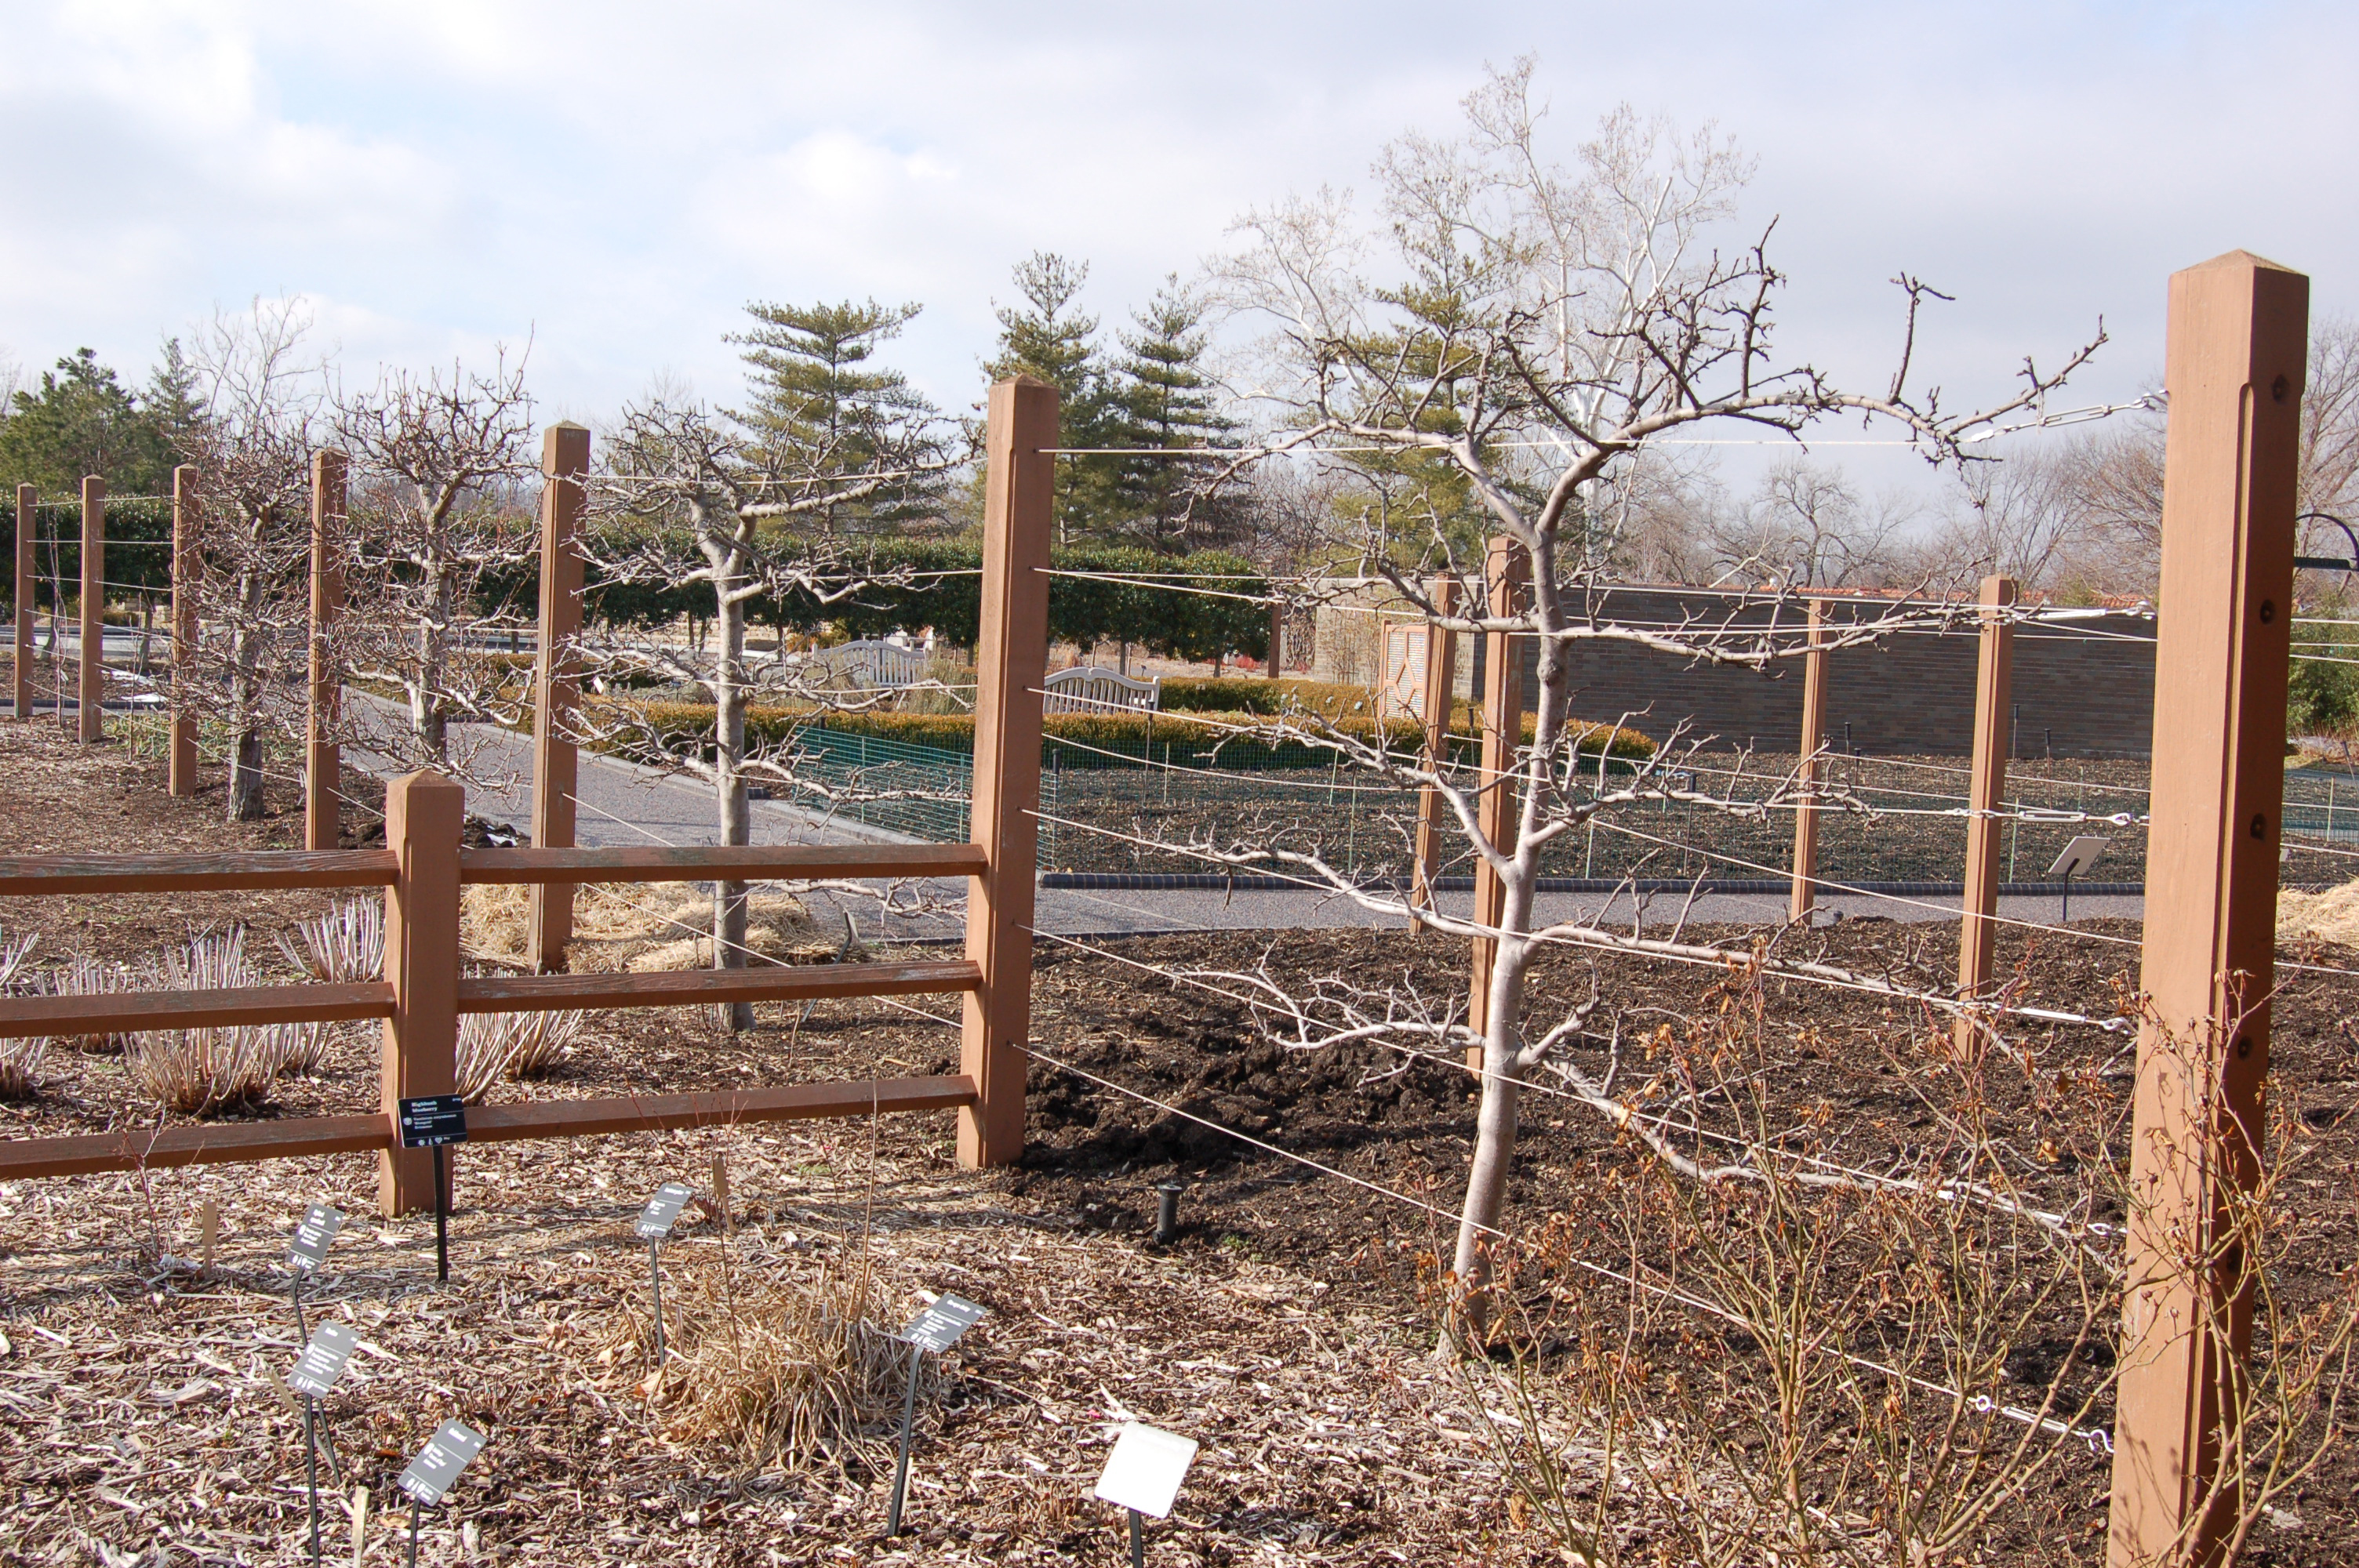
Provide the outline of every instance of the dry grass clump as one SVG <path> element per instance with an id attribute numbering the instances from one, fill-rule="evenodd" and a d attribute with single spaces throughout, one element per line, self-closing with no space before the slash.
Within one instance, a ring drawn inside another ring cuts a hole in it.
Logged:
<path id="1" fill-rule="evenodd" d="M 480 1103 L 496 1082 L 538 1077 L 553 1070 L 569 1052 L 587 1016 L 582 1011 L 547 1012 L 460 1015 L 457 1048 L 457 1092 L 469 1103 Z"/>
<path id="2" fill-rule="evenodd" d="M 682 884 L 589 883 L 577 890 L 569 964 L 579 972 L 659 972 L 707 967 L 712 962 L 712 902 L 711 894 Z M 510 964 L 529 962 L 526 948 L 529 905 L 529 890 L 519 884 L 470 884 L 462 889 L 462 941 L 471 955 Z M 760 956 L 783 962 L 824 962 L 836 951 L 819 936 L 809 911 L 799 900 L 783 893 L 757 892 L 749 895 L 747 946 Z"/>
<path id="3" fill-rule="evenodd" d="M 681 1297 L 667 1293 L 671 1359 L 663 1375 L 675 1411 L 667 1433 L 677 1440 L 709 1442 L 726 1446 L 748 1469 L 797 1471 L 821 1463 L 874 1468 L 888 1463 L 906 1386 L 907 1347 L 885 1327 L 883 1293 L 865 1260 L 846 1263 L 825 1262 L 805 1279 L 716 1280 L 705 1271 Z M 931 1402 L 930 1368 L 920 1368 L 919 1403 Z M 635 1331 L 651 1340 L 651 1325 L 635 1322 Z"/>
<path id="4" fill-rule="evenodd" d="M 318 982 L 346 983 L 373 979 L 382 976 L 385 941 L 383 903 L 372 899 L 352 899 L 340 903 L 328 912 L 297 925 L 293 939 L 285 932 L 277 935 L 278 948 L 293 968 Z"/>
<path id="5" fill-rule="evenodd" d="M 2359 946 L 2359 880 L 2313 894 L 2281 888 L 2277 895 L 2277 931 L 2280 940 L 2288 941 L 2310 937 Z"/>

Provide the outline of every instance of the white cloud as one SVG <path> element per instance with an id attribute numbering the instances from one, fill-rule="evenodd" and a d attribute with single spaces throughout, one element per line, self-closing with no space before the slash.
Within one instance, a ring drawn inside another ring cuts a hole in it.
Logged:
<path id="1" fill-rule="evenodd" d="M 1962 297 L 1930 323 L 1927 363 L 1963 396 L 2000 384 L 2023 351 L 2059 352 L 2104 313 L 2117 340 L 2088 383 L 2093 395 L 2132 390 L 2155 371 L 2166 273 L 2239 243 L 2315 271 L 2322 305 L 2359 304 L 2343 263 L 2359 240 L 2359 214 L 2338 194 L 2358 112 L 2341 87 L 2359 22 L 2330 7 L 2001 3 L 1963 12 L 1849 3 L 1766 15 L 1749 4 L 1690 5 L 1672 26 L 1635 9 L 1528 4 L 1438 16 L 1428 4 L 1161 8 L 633 3 L 80 4 L 12 6 L 0 22 L 0 343 L 34 366 L 84 341 L 136 368 L 162 333 L 258 292 L 313 295 L 352 356 L 429 358 L 532 330 L 542 396 L 576 412 L 612 405 L 666 365 L 721 395 L 735 376 L 724 333 L 746 299 L 866 297 L 926 302 L 900 351 L 911 372 L 946 406 L 971 403 L 1011 263 L 1038 246 L 1091 259 L 1090 307 L 1117 324 L 1167 271 L 1190 269 L 1241 210 L 1324 183 L 1360 184 L 1381 141 L 1411 125 L 1444 131 L 1484 64 L 1536 48 L 1567 151 L 1595 114 L 1623 97 L 1690 123 L 1714 117 L 1761 157 L 1747 221 L 1779 220 L 1776 250 L 1795 279 L 1782 329 L 1787 347 L 1854 379 L 1879 373 L 1897 330 L 1891 275 L 1917 271 Z"/>

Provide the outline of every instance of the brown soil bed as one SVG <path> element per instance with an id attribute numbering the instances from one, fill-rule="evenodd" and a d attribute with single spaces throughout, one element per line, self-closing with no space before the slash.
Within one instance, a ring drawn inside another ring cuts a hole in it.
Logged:
<path id="1" fill-rule="evenodd" d="M 1374 1185 L 1449 1206 L 1465 1172 L 1473 1107 L 1462 1071 L 1373 1050 L 1290 1054 L 1260 1041 L 1233 1001 L 1106 957 L 1043 947 L 1035 1000 L 1038 1052 L 1136 1091 L 1104 1089 L 1043 1060 L 1030 1068 L 1029 1150 L 1015 1171 L 960 1173 L 940 1119 L 762 1126 L 461 1151 L 451 1284 L 435 1286 L 430 1222 L 375 1217 L 373 1161 L 348 1156 L 0 1186 L 0 1563 L 102 1563 L 165 1548 L 168 1562 L 303 1561 L 301 1422 L 268 1386 L 296 1349 L 280 1260 L 303 1203 L 334 1201 L 349 1219 L 310 1308 L 352 1320 L 369 1346 L 328 1410 L 345 1475 L 374 1495 L 366 1562 L 398 1562 L 391 1480 L 437 1420 L 455 1412 L 491 1429 L 493 1444 L 429 1528 L 421 1560 L 533 1563 L 1122 1562 L 1116 1519 L 1087 1497 L 1114 1421 L 1132 1415 L 1199 1436 L 1205 1447 L 1172 1522 L 1153 1529 L 1150 1563 L 1564 1563 L 1561 1547 L 1511 1504 L 1468 1384 L 1434 1359 L 1423 1284 L 1450 1229 L 1443 1218 L 1189 1120 L 1229 1127 Z M 713 1156 L 726 1157 L 732 1225 L 695 1207 L 664 1255 L 666 1297 L 694 1352 L 693 1314 L 869 1261 L 887 1320 L 915 1310 L 920 1289 L 960 1291 L 992 1309 L 923 1401 L 908 1539 L 880 1542 L 895 1407 L 833 1463 L 781 1474 L 689 1430 L 692 1389 L 647 1387 L 647 1259 L 628 1219 L 661 1180 L 709 1186 Z M 947 1070 L 957 1048 L 949 999 L 913 999 L 910 1011 L 875 1000 L 762 1010 L 762 1029 L 733 1037 L 684 1012 L 603 1015 L 557 1075 L 495 1096 L 565 1098 Z M 289 847 L 299 820 L 223 826 L 217 777 L 191 802 L 164 797 L 161 766 L 0 727 L 13 838 L 20 853 Z M 2321 1244 L 2278 1281 L 2291 1296 L 2321 1297 L 2354 1255 L 2349 1189 L 2359 1122 L 2359 986 L 2321 975 L 2290 987 L 2276 1010 L 2273 1086 L 2297 1098 L 2320 1185 L 2294 1191 Z M 1847 1119 L 1846 1157 L 1864 1164 L 1910 1141 L 1925 1111 L 1887 1054 L 1897 1022 L 1875 999 L 1792 983 L 1772 986 L 1777 1103 Z M 1412 983 L 1439 998 L 1462 986 L 1462 948 L 1397 933 L 1302 931 L 1128 941 L 1111 950 L 1145 965 Z M 0 905 L 0 930 L 42 930 L 43 949 L 136 957 L 234 917 L 267 932 L 321 905 L 321 894 L 226 895 Z M 1530 1101 L 1508 1217 L 1516 1227 L 1591 1212 L 1636 1157 L 1591 1112 L 1542 1096 Z M 2134 925 L 2093 922 L 2073 936 L 2001 939 L 2031 1002 L 2104 1016 L 2135 965 Z M 2105 1469 L 2065 1465 L 1994 1530 L 1984 1561 L 2096 1563 Z M 10 1136 L 148 1122 L 112 1058 L 52 1048 L 40 1096 L 5 1109 Z M 2255 1562 L 2332 1564 L 2359 1531 L 2353 1465 L 2338 1453 L 2288 1507 L 2300 1526 L 2262 1533 Z M 283 1084 L 262 1115 L 367 1109 L 377 1102 L 375 1038 L 348 1029 L 316 1077 Z M 1857 922 L 1810 936 L 1834 961 L 1939 972 L 1953 960 L 1947 929 Z M 1620 1009 L 1690 1015 L 1712 1008 L 1716 971 L 1615 957 L 1599 967 Z M 2043 1069 L 2127 1090 L 2120 1035 L 2064 1027 L 2030 1034 Z M 1147 1246 L 1158 1182 L 1186 1182 L 1179 1243 Z M 1590 965 L 1568 954 L 1544 967 L 1544 1001 L 1586 994 Z M 211 1198 L 223 1217 L 212 1270 L 195 1273 L 199 1207 Z M 2036 1143 L 2049 1104 L 2023 1082 L 2016 1138 Z M 353 1558 L 350 1508 L 331 1501 L 329 1557 Z"/>

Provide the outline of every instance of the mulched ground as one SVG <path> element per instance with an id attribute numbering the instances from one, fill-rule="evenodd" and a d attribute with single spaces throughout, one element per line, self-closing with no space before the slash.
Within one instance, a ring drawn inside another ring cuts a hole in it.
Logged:
<path id="1" fill-rule="evenodd" d="M 549 1563 L 1121 1562 L 1117 1520 L 1087 1496 L 1115 1421 L 1136 1414 L 1206 1444 L 1174 1519 L 1151 1530 L 1150 1563 L 1562 1563 L 1560 1548 L 1510 1505 L 1470 1385 L 1435 1360 L 1420 1284 L 1449 1227 L 1430 1214 L 1241 1143 L 1180 1115 L 1035 1063 L 1027 1156 L 1015 1171 L 959 1173 L 940 1119 L 753 1127 L 462 1151 L 451 1285 L 434 1284 L 431 1221 L 375 1219 L 373 1161 L 334 1158 L 0 1185 L 0 1563 L 304 1561 L 300 1419 L 270 1387 L 297 1348 L 280 1260 L 303 1203 L 334 1201 L 349 1221 L 310 1304 L 359 1326 L 366 1347 L 327 1409 L 343 1465 L 336 1493 L 370 1488 L 365 1562 L 398 1562 L 392 1476 L 440 1418 L 457 1412 L 494 1432 L 484 1456 L 429 1527 L 421 1560 Z M 683 1430 L 691 1390 L 647 1386 L 647 1260 L 628 1220 L 661 1180 L 708 1186 L 714 1154 L 727 1160 L 733 1224 L 694 1208 L 663 1259 L 679 1332 L 734 1282 L 785 1290 L 867 1259 L 887 1320 L 915 1311 L 920 1289 L 960 1291 L 993 1311 L 951 1357 L 922 1414 L 908 1541 L 879 1542 L 891 1463 L 879 1427 L 832 1466 L 751 1474 L 728 1449 Z M 1231 1001 L 1101 955 L 1043 947 L 1034 1009 L 1039 1054 L 1381 1186 L 1449 1202 L 1464 1174 L 1473 1108 L 1463 1073 L 1375 1051 L 1288 1054 L 1261 1041 Z M 868 1001 L 763 1010 L 763 1028 L 733 1037 L 682 1013 L 606 1014 L 554 1078 L 497 1093 L 557 1098 L 947 1069 L 956 1033 L 909 1011 Z M 20 852 L 289 847 L 300 820 L 222 825 L 218 780 L 189 802 L 163 796 L 161 766 L 0 725 L 0 776 Z M 2321 1186 L 2303 1189 L 2321 1246 L 2280 1285 L 2317 1295 L 2354 1254 L 2348 1188 L 2359 1136 L 2359 987 L 2345 977 L 2309 977 L 2277 1004 L 2273 1085 L 2298 1098 Z M 1882 1054 L 1896 1022 L 1874 999 L 1792 984 L 1772 986 L 1781 1105 L 1831 1108 L 1864 1129 L 1844 1152 L 1869 1159 L 1921 1113 Z M 1438 997 L 1462 984 L 1462 949 L 1397 932 L 1306 931 L 1128 941 L 1108 950 L 1145 965 L 1408 982 Z M 255 926 L 248 950 L 276 961 L 266 933 L 324 904 L 321 894 L 10 902 L 0 930 L 42 932 L 41 952 L 139 956 L 233 917 Z M 1536 1098 L 1511 1194 L 1514 1224 L 1583 1209 L 1632 1156 L 1585 1110 Z M 2001 940 L 2032 1001 L 2102 1015 L 2135 966 L 2134 925 L 2093 922 L 2076 936 Z M 10 1135 L 91 1130 L 138 1118 L 115 1059 L 52 1047 L 40 1097 L 5 1110 Z M 2096 1462 L 2059 1476 L 1992 1544 L 2012 1562 L 2096 1562 L 2089 1509 L 2105 1476 Z M 2262 1533 L 2263 1562 L 2331 1564 L 2359 1530 L 2349 1462 L 2336 1457 L 2293 1505 L 2300 1526 Z M 368 1109 L 377 1098 L 374 1036 L 349 1029 L 317 1078 L 285 1084 L 263 1115 Z M 1810 935 L 1833 961 L 1940 972 L 1954 961 L 1945 930 L 1855 921 Z M 1713 971 L 1614 957 L 1599 968 L 1621 1009 L 1690 1016 L 1712 1005 Z M 2118 1036 L 2065 1028 L 2032 1035 L 2042 1065 L 2126 1089 Z M 1158 1182 L 1186 1182 L 1179 1243 L 1147 1247 Z M 1589 963 L 1565 954 L 1543 970 L 1544 1000 L 1586 994 Z M 212 1267 L 198 1272 L 197 1212 L 210 1197 L 223 1216 Z M 352 1509 L 331 1500 L 329 1555 L 353 1557 Z M 2022 1087 L 2020 1137 L 2034 1141 L 2044 1100 Z"/>

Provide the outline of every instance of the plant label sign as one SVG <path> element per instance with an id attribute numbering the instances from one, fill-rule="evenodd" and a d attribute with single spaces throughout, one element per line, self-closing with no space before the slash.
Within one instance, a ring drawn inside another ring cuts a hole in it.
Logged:
<path id="1" fill-rule="evenodd" d="M 636 1222 L 636 1232 L 642 1240 L 658 1241 L 666 1238 L 685 1205 L 693 1195 L 693 1189 L 684 1184 L 672 1182 L 661 1185 L 649 1199 Z"/>
<path id="2" fill-rule="evenodd" d="M 398 1103 L 397 1122 L 402 1148 L 432 1148 L 464 1141 L 467 1138 L 463 1099 L 457 1095 L 401 1098 Z"/>
<path id="3" fill-rule="evenodd" d="M 2073 838 L 2051 867 L 2049 873 L 2051 878 L 2083 876 L 2094 866 L 2111 842 L 2106 836 L 2083 835 Z"/>
<path id="4" fill-rule="evenodd" d="M 455 1419 L 444 1421 L 397 1479 L 399 1487 L 418 1502 L 429 1507 L 437 1505 L 484 1445 L 486 1438 Z"/>
<path id="5" fill-rule="evenodd" d="M 319 1325 L 285 1381 L 298 1393 L 314 1397 L 326 1397 L 339 1380 L 357 1344 L 356 1331 L 342 1322 L 325 1321 Z"/>
<path id="6" fill-rule="evenodd" d="M 288 1257 L 289 1267 L 299 1274 L 314 1273 L 321 1265 L 342 1224 L 342 1213 L 331 1206 L 316 1203 L 308 1206 L 294 1236 Z"/>
<path id="7" fill-rule="evenodd" d="M 986 1308 L 957 1295 L 946 1292 L 916 1316 L 899 1336 L 907 1343 L 925 1351 L 939 1354 L 950 1348 L 967 1330 L 986 1314 Z"/>
<path id="8" fill-rule="evenodd" d="M 1096 1498 L 1158 1519 L 1167 1518 L 1199 1445 L 1194 1440 L 1138 1422 L 1124 1424 L 1094 1490 Z"/>

